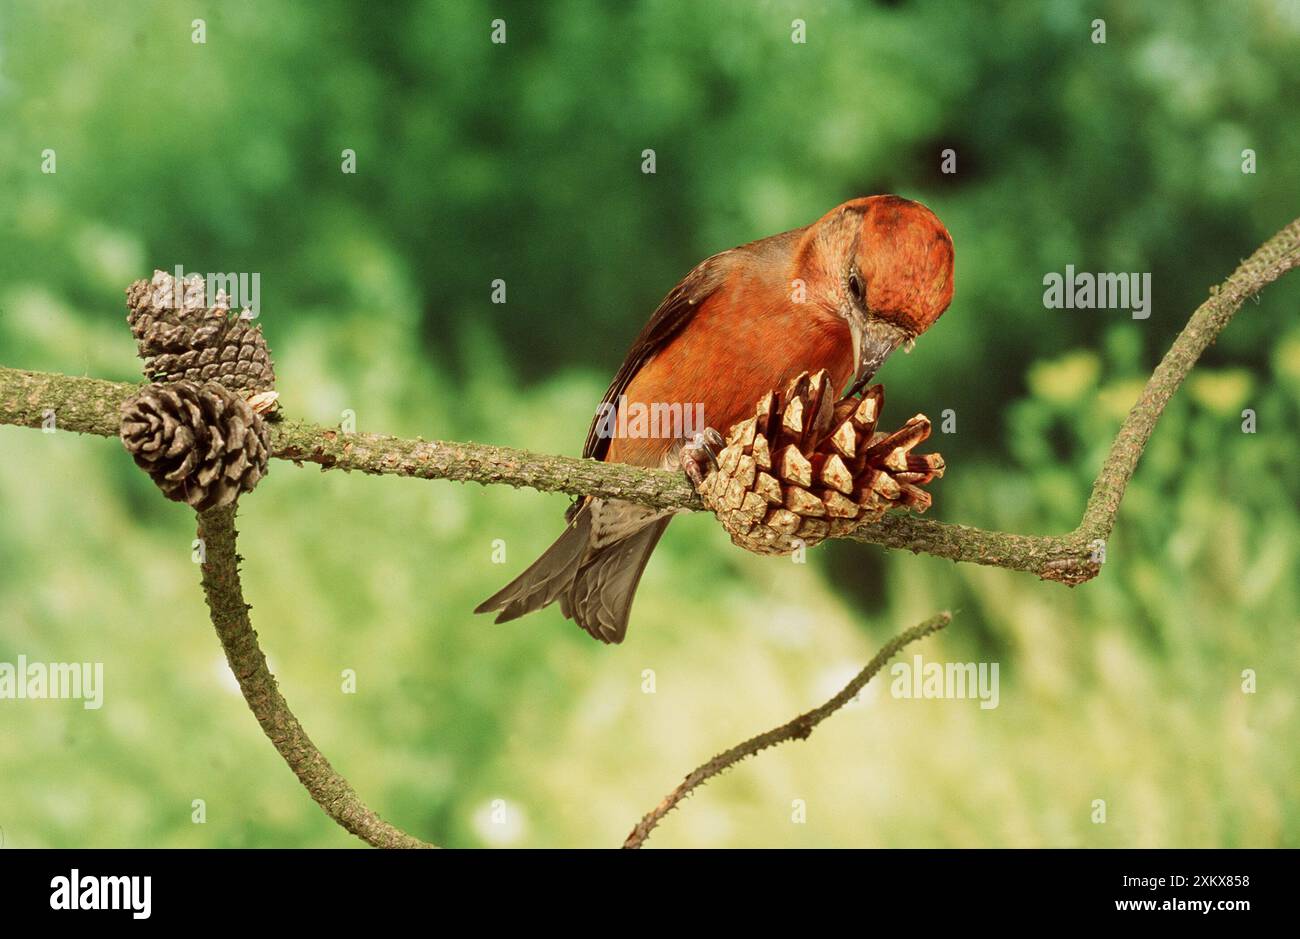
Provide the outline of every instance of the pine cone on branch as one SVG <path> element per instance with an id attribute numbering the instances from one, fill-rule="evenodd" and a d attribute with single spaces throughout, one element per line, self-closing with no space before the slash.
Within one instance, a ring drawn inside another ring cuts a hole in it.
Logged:
<path id="1" fill-rule="evenodd" d="M 861 398 L 849 397 L 836 402 L 828 374 L 824 371 L 800 374 L 782 393 L 771 392 L 757 403 L 755 416 L 733 426 L 712 470 L 706 476 L 698 491 L 706 506 L 716 514 L 737 545 L 760 554 L 783 555 L 848 532 L 866 522 L 878 520 L 889 508 L 903 507 L 923 512 L 931 505 L 931 496 L 922 486 L 943 475 L 944 463 L 940 454 L 914 455 L 910 450 L 930 436 L 930 421 L 922 414 L 909 419 L 901 429 L 887 434 L 876 431 L 884 400 L 882 385 L 867 387 Z"/>
<path id="2" fill-rule="evenodd" d="M 200 511 L 228 505 L 243 492 L 251 491 L 268 471 L 269 433 L 265 423 L 238 393 L 214 382 L 200 385 L 185 380 L 171 383 L 149 385 L 122 404 L 120 438 L 138 466 L 146 470 L 168 499 L 186 503 Z"/>
<path id="3" fill-rule="evenodd" d="M 150 281 L 136 280 L 127 290 L 128 321 L 144 364 L 144 376 L 152 381 L 218 382 L 231 389 L 252 393 L 272 391 L 275 379 L 273 365 L 260 325 L 254 326 L 238 314 L 231 315 L 228 297 L 220 291 L 208 307 L 205 279 L 196 273 L 180 281 L 159 269 Z"/>

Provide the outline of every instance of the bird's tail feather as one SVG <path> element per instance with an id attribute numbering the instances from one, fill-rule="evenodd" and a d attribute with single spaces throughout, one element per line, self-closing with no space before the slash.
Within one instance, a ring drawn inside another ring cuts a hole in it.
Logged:
<path id="1" fill-rule="evenodd" d="M 505 622 L 542 608 L 559 599 L 562 612 L 594 637 L 608 643 L 620 643 L 625 636 L 632 600 L 647 562 L 670 519 L 660 517 L 629 536 L 591 550 L 591 513 L 583 506 L 553 545 L 527 569 L 499 591 L 476 607 L 475 613 L 497 612 L 496 623 Z"/>
<path id="2" fill-rule="evenodd" d="M 512 620 L 544 607 L 555 601 L 562 592 L 572 585 L 581 563 L 589 550 L 591 515 L 584 507 L 575 516 L 557 540 L 528 568 L 499 591 L 478 605 L 473 612 L 480 613 L 500 611 L 494 622 L 500 623 Z"/>
<path id="3" fill-rule="evenodd" d="M 559 595 L 562 612 L 594 637 L 606 643 L 621 643 L 626 634 L 631 605 L 640 579 L 650 556 L 671 519 L 665 517 L 653 521 L 634 534 L 596 550 L 579 568 L 571 588 Z"/>

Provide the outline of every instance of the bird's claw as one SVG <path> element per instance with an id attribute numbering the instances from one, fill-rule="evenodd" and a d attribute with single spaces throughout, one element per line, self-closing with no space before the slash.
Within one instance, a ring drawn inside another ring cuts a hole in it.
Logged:
<path id="1" fill-rule="evenodd" d="M 692 439 L 682 446 L 679 456 L 680 465 L 695 489 L 699 489 L 709 471 L 717 467 L 717 456 L 726 441 L 715 428 L 709 427 L 702 431 L 696 433 Z"/>

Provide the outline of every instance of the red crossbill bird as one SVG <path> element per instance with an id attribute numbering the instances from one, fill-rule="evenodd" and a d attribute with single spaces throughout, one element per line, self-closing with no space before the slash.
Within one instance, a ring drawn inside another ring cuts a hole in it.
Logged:
<path id="1" fill-rule="evenodd" d="M 953 245 L 945 226 L 926 206 L 891 194 L 846 201 L 809 225 L 727 250 L 705 259 L 668 293 L 634 342 L 607 391 L 589 431 L 582 455 L 599 460 L 665 468 L 681 465 L 697 483 L 702 453 L 735 423 L 751 416 L 757 400 L 802 373 L 827 369 L 835 387 L 853 392 L 865 385 L 893 351 L 923 333 L 948 308 L 953 292 Z M 673 514 L 621 501 L 587 497 L 569 508 L 565 531 L 541 557 L 513 581 L 477 607 L 475 612 L 498 612 L 496 622 L 508 621 L 558 601 L 563 614 L 604 643 L 620 643 L 625 635 L 633 596 L 648 560 Z M 655 422 L 618 420 L 618 410 L 648 414 L 658 405 L 660 414 L 702 414 L 709 431 L 681 426 L 666 431 Z"/>

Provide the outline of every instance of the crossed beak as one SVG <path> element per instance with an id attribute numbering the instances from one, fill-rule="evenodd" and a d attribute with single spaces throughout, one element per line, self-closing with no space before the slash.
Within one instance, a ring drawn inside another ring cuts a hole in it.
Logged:
<path id="1" fill-rule="evenodd" d="M 848 318 L 853 349 L 853 368 L 854 382 L 847 394 L 855 394 L 867 384 L 894 350 L 904 343 L 907 337 L 903 330 L 882 320 L 863 317 L 855 313 Z"/>

